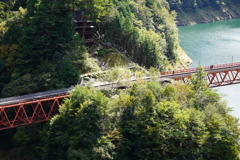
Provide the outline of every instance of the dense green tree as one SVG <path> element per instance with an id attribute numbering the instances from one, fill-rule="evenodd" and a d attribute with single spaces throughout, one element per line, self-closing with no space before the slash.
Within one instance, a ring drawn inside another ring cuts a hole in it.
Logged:
<path id="1" fill-rule="evenodd" d="M 60 107 L 60 114 L 56 116 L 51 120 L 50 125 L 50 129 L 48 133 L 48 137 L 46 140 L 48 147 L 46 151 L 46 157 L 53 159 L 78 159 L 95 160 L 102 159 L 106 160 L 109 159 L 113 159 L 114 150 L 114 146 L 107 137 L 107 132 L 111 128 L 111 124 L 109 120 L 109 113 L 108 98 L 101 93 L 102 92 L 92 90 L 87 88 L 80 87 L 76 87 L 72 94 L 70 98 L 65 100 L 65 104 Z M 63 133 L 62 128 L 65 128 Z"/>
<path id="2" fill-rule="evenodd" d="M 2 95 L 8 95 L 12 92 L 15 95 L 30 93 L 40 91 L 64 87 L 74 84 L 78 81 L 79 73 L 81 69 L 81 65 L 80 61 L 84 59 L 83 55 L 86 50 L 83 43 L 78 35 L 75 35 L 75 32 L 73 18 L 71 11 L 74 4 L 72 0 L 64 1 L 59 0 L 54 2 L 44 1 L 38 2 L 38 0 L 30 1 L 27 6 L 28 11 L 24 18 L 24 21 L 19 24 L 13 24 L 5 34 L 4 42 L 9 43 L 18 43 L 17 55 L 13 60 L 10 73 L 11 75 L 11 82 L 3 87 L 3 91 Z M 25 81 L 24 78 L 27 74 L 32 83 L 28 83 L 39 87 L 29 87 L 17 82 Z M 19 90 L 19 92 L 11 87 L 18 84 L 20 88 L 29 88 L 29 91 L 25 92 L 27 90 Z M 21 31 L 18 35 L 19 27 Z M 6 58 L 9 59 L 11 54 Z M 9 62 L 5 62 L 6 66 Z M 13 30 L 15 31 L 13 35 Z"/>
<path id="3" fill-rule="evenodd" d="M 27 0 L 16 0 L 15 4 L 14 2 L 13 10 L 18 10 L 20 7 L 25 8 L 28 6 L 26 5 L 30 2 Z"/>
<path id="4" fill-rule="evenodd" d="M 212 104 L 216 103 L 220 100 L 220 96 L 216 93 L 214 92 L 209 88 L 205 78 L 206 77 L 206 73 L 204 71 L 202 67 L 198 67 L 198 72 L 194 75 L 190 81 L 190 83 L 191 87 L 194 92 L 194 96 L 192 101 L 193 105 L 194 106 L 199 109 L 204 109 L 204 108 L 206 105 L 211 103 Z"/>
<path id="5" fill-rule="evenodd" d="M 65 48 L 69 42 L 71 42 L 74 33 L 73 30 L 73 20 L 70 12 L 71 10 L 71 5 L 70 1 L 57 1 L 53 3 L 48 1 L 43 0 L 40 4 L 32 17 L 29 17 L 23 29 L 23 35 L 20 41 L 20 56 L 18 61 L 17 72 L 20 76 L 26 73 L 33 73 L 39 66 L 44 60 L 51 61 L 53 56 L 56 52 L 62 52 L 67 49 Z"/>
<path id="6" fill-rule="evenodd" d="M 43 159 L 96 159 L 100 160 L 113 159 L 126 160 L 135 159 L 144 160 L 148 159 L 152 160 L 165 159 L 239 159 L 239 139 L 240 133 L 238 120 L 229 114 L 225 104 L 218 98 L 211 98 L 216 96 L 212 90 L 208 89 L 209 98 L 214 100 L 202 102 L 201 107 L 197 107 L 191 102 L 198 98 L 193 86 L 198 87 L 205 83 L 199 80 L 194 83 L 162 87 L 154 81 L 146 84 L 135 84 L 129 89 L 119 93 L 115 92 L 106 92 L 110 98 L 108 98 L 100 91 L 82 87 L 76 87 L 69 98 L 65 99 L 64 103 L 60 108 L 60 113 L 53 118 L 46 129 L 41 135 L 43 140 L 40 153 Z M 14 136 L 18 143 L 27 143 L 31 142 L 33 138 L 26 132 L 19 132 Z M 30 149 L 36 151 L 38 147 Z M 189 104 L 184 104 L 187 100 Z M 198 76 L 203 73 L 197 73 Z"/>
<path id="7" fill-rule="evenodd" d="M 0 134 L 3 142 L 0 146 L 4 151 L 12 148 L 12 156 L 8 159 L 69 159 L 100 160 L 117 159 L 121 160 L 134 159 L 144 160 L 171 159 L 239 159 L 239 152 L 240 148 L 239 139 L 240 134 L 238 120 L 230 115 L 220 96 L 209 88 L 204 80 L 205 75 L 201 67 L 196 74 L 187 84 L 168 85 L 164 87 L 155 82 L 136 84 L 129 89 L 121 91 L 99 91 L 82 87 L 76 87 L 69 98 L 64 100 L 64 104 L 60 107 L 59 114 L 52 118 L 42 131 L 42 124 L 36 125 L 33 130 L 31 126 L 18 128 L 16 133 L 9 131 Z M 5 74 L 0 74 L 0 89 L 3 89 L 2 95 L 7 96 L 22 94 L 68 86 L 77 81 L 79 72 L 83 66 L 84 53 L 86 50 L 80 38 L 74 34 L 73 18 L 70 12 L 76 5 L 86 13 L 86 17 L 94 21 L 103 20 L 102 15 L 106 15 L 104 8 L 108 7 L 109 1 L 97 0 L 85 1 L 79 0 L 75 2 L 59 0 L 52 1 L 42 0 L 30 0 L 32 1 L 16 1 L 15 7 L 6 3 L 0 3 L 1 20 L 0 31 L 0 72 Z M 165 68 L 167 62 L 175 63 L 176 59 L 176 49 L 178 45 L 177 29 L 174 23 L 174 13 L 170 13 L 168 3 L 164 0 L 113 0 L 115 6 L 112 10 L 112 14 L 107 21 L 105 18 L 99 28 L 105 40 L 109 41 L 120 50 L 138 63 L 147 67 Z M 190 10 L 209 5 L 222 6 L 227 1 L 214 1 L 200 0 L 190 1 L 172 0 L 169 5 L 175 5 L 179 9 L 185 5 Z M 111 76 L 117 79 L 123 79 L 119 71 L 114 70 Z M 27 3 L 27 14 L 23 20 L 24 8 L 16 12 L 20 6 L 24 7 Z M 12 23 L 15 19 L 20 24 Z M 4 85 L 10 80 L 10 84 Z"/>
<path id="8" fill-rule="evenodd" d="M 215 8 L 219 9 L 220 7 L 225 6 L 234 2 L 233 0 L 167 0 L 169 3 L 171 7 L 171 9 L 179 11 L 193 11 L 200 8 L 209 7 Z"/>
<path id="9" fill-rule="evenodd" d="M 101 18 L 107 14 L 112 5 L 112 0 L 87 0 L 89 1 L 81 0 L 75 0 L 74 2 L 77 8 L 81 10 L 79 11 L 83 11 L 83 15 L 85 19 L 90 20 L 95 22 L 99 22 Z"/>
<path id="10" fill-rule="evenodd" d="M 134 86 L 131 90 L 127 103 L 122 103 L 122 97 L 119 98 L 120 103 L 115 103 L 122 107 L 120 122 L 120 132 L 122 135 L 121 145 L 117 153 L 119 154 L 120 159 L 227 159 L 239 159 L 239 148 L 240 146 L 238 140 L 239 136 L 238 121 L 228 114 L 225 104 L 220 101 L 219 95 L 209 89 L 203 79 L 204 75 L 203 69 L 199 68 L 198 74 L 200 77 L 193 79 L 191 84 L 183 85 L 185 93 L 180 95 L 181 99 L 177 98 L 180 91 L 179 85 L 175 86 L 168 86 L 158 94 L 160 102 L 156 99 L 151 89 L 143 86 Z M 201 103 L 199 101 L 199 94 L 205 97 Z M 187 101 L 191 101 L 187 104 L 180 102 L 182 100 Z M 197 103 L 190 103 L 192 101 Z M 201 93 L 198 92 L 200 89 Z"/>
<path id="11" fill-rule="evenodd" d="M 23 18 L 26 12 L 26 10 L 25 9 L 20 7 L 18 11 L 11 11 L 9 6 L 9 8 L 5 10 L 7 11 L 1 12 L 0 8 L 0 12 L 5 14 L 1 14 L 2 18 L 0 24 L 0 57 L 1 65 L 0 86 L 0 94 L 4 86 L 5 85 L 11 81 L 11 75 L 14 70 L 14 69 L 18 55 L 18 40 L 21 33 Z M 0 96 L 1 98 L 1 93 Z"/>
<path id="12" fill-rule="evenodd" d="M 166 66 L 165 63 L 169 63 L 174 64 L 177 58 L 176 50 L 178 46 L 177 28 L 174 21 L 175 17 L 174 13 L 169 13 L 169 8 L 168 4 L 165 0 L 159 1 L 134 1 L 130 0 L 122 1 L 117 1 L 117 0 L 113 3 L 118 6 L 117 10 L 113 11 L 114 15 L 107 21 L 100 26 L 102 34 L 103 34 L 106 41 L 110 41 L 116 47 L 132 58 L 136 62 L 149 68 L 152 66 L 158 68 L 162 69 Z"/>
<path id="13" fill-rule="evenodd" d="M 140 86 L 133 86 L 131 93 L 131 103 L 127 103 L 122 114 L 120 125 L 120 131 L 123 137 L 120 149 L 119 150 L 119 159 L 176 159 L 174 158 L 183 159 L 191 159 L 195 157 L 200 157 L 201 147 L 207 137 L 206 127 L 202 121 L 204 114 L 194 109 L 188 109 L 182 110 L 176 102 L 172 101 L 156 101 L 153 91 L 148 88 Z"/>

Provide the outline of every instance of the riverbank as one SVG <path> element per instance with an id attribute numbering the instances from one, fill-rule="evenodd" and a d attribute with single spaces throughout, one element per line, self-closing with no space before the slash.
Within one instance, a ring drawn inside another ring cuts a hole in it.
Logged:
<path id="1" fill-rule="evenodd" d="M 188 67 L 192 64 L 192 60 L 180 46 L 178 49 L 178 60 L 176 64 L 174 69 L 178 70 L 179 69 L 185 69 L 190 68 Z"/>
<path id="2" fill-rule="evenodd" d="M 192 25 L 197 24 L 205 23 L 209 23 L 217 21 L 226 20 L 231 19 L 240 18 L 240 4 L 235 3 L 224 7 L 222 7 L 218 9 L 210 7 L 203 8 L 201 9 L 197 9 L 193 11 L 178 11 L 177 14 L 178 14 L 177 17 L 176 22 L 178 26 Z"/>

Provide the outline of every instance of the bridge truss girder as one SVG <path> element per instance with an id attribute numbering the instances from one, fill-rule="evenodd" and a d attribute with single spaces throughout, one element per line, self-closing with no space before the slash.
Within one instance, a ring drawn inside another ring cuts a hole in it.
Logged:
<path id="1" fill-rule="evenodd" d="M 238 70 L 234 70 L 219 72 L 207 73 L 206 78 L 208 85 L 210 88 L 215 87 L 223 86 L 228 85 L 239 83 L 240 83 L 240 69 Z M 191 79 L 191 76 L 187 76 L 189 77 L 183 77 L 173 78 L 178 81 L 183 81 L 181 82 L 185 83 L 189 80 L 187 79 Z"/>
<path id="2" fill-rule="evenodd" d="M 58 107 L 59 109 L 60 104 L 64 98 L 68 97 L 68 95 L 64 95 L 60 96 L 48 98 L 37 100 L 20 103 L 11 105 L 1 106 L 0 109 L 0 130 L 3 130 L 12 128 L 25 125 L 29 125 L 29 124 L 41 122 L 49 120 L 52 116 L 58 112 Z"/>

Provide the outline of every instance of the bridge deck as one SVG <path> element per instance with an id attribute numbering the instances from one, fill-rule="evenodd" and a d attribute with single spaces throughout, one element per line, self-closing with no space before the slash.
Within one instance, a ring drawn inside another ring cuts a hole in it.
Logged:
<path id="1" fill-rule="evenodd" d="M 19 96 L 12 97 L 0 99 L 0 107 L 3 106 L 13 104 L 24 102 L 40 99 L 51 97 L 63 95 L 69 94 L 67 93 L 72 89 L 70 88 L 65 88 L 63 89 L 53 90 L 51 91 L 41 92 Z"/>
<path id="2" fill-rule="evenodd" d="M 65 89 L 61 89 L 43 92 L 36 93 L 20 96 L 11 97 L 7 98 L 0 99 L 0 108 L 7 105 L 30 101 L 40 99 L 57 96 L 69 94 L 67 93 L 72 89 L 70 88 L 63 88 Z M 166 72 L 162 72 L 160 76 L 155 78 L 158 78 L 160 82 L 161 81 L 165 79 L 177 79 L 189 77 L 193 74 L 197 72 L 197 68 L 192 68 L 190 69 L 178 70 Z M 204 67 L 204 70 L 208 73 L 216 73 L 229 71 L 233 71 L 240 70 L 240 62 L 236 63 L 232 63 L 228 64 L 216 65 Z M 93 86 L 97 89 L 107 89 L 113 87 L 118 87 L 116 83 L 106 83 L 106 82 Z M 140 78 L 148 81 L 151 80 L 151 77 L 143 77 L 145 78 Z M 136 81 L 139 79 L 133 78 L 125 81 Z"/>
<path id="3" fill-rule="evenodd" d="M 208 73 L 214 73 L 227 71 L 238 70 L 240 69 L 240 62 L 236 62 L 236 63 L 223 64 L 219 65 L 213 65 L 211 69 L 211 66 L 203 67 L 204 71 Z M 161 73 L 161 77 L 173 78 L 188 77 L 197 72 L 197 68 L 192 68 L 188 69 L 178 70 L 174 71 L 174 73 L 173 75 L 173 71 L 163 72 Z"/>
<path id="4" fill-rule="evenodd" d="M 62 89 L 25 95 L 1 99 L 0 100 L 0 130 L 3 130 L 25 125 L 47 121 L 54 115 L 58 113 L 59 107 L 63 101 L 64 98 L 68 97 L 69 91 L 73 88 L 66 88 Z M 231 63 L 233 64 L 219 65 L 204 67 L 204 70 L 208 73 L 206 77 L 208 81 L 209 87 L 215 87 L 223 85 L 227 85 L 231 84 L 240 83 L 240 63 Z M 92 86 L 96 89 L 110 89 L 113 87 L 115 88 L 125 86 L 130 82 L 133 82 L 139 80 L 149 81 L 156 78 L 160 81 L 165 81 L 169 79 L 173 79 L 185 82 L 187 81 L 185 79 L 192 76 L 191 74 L 198 72 L 196 68 L 181 70 L 177 70 L 169 72 L 164 72 L 159 76 L 138 78 L 134 77 L 127 80 L 121 81 L 121 85 L 117 82 L 112 83 L 108 82 L 97 82 Z"/>

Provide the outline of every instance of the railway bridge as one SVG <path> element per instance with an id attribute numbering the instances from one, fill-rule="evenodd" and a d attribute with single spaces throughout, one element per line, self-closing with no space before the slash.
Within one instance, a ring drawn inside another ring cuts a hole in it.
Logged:
<path id="1" fill-rule="evenodd" d="M 6 98 L 0 99 L 0 130 L 8 129 L 24 125 L 46 121 L 48 121 L 53 115 L 57 113 L 60 105 L 64 98 L 68 97 L 72 88 L 67 88 L 63 89 L 55 90 L 52 91 L 42 92 L 26 95 Z M 217 87 L 226 85 L 230 85 L 240 83 L 240 74 L 239 76 L 240 68 L 240 62 L 236 62 L 238 63 L 233 63 L 217 65 L 213 65 L 205 67 L 203 67 L 207 73 L 206 77 L 209 87 Z M 197 68 L 192 68 L 190 69 L 178 70 L 163 72 L 159 76 L 155 77 L 160 81 L 166 79 L 170 79 L 179 80 L 185 83 L 187 78 L 191 78 L 193 74 L 197 72 Z M 117 83 L 104 83 L 93 86 L 97 89 L 108 89 L 114 87 L 119 87 Z M 153 78 L 151 77 L 143 77 L 144 80 L 149 81 Z M 136 81 L 139 79 L 134 78 L 125 81 Z"/>

